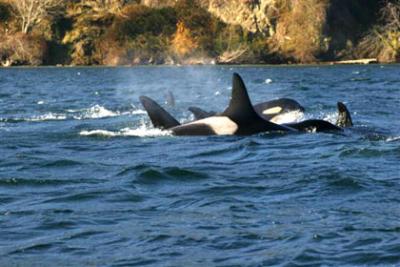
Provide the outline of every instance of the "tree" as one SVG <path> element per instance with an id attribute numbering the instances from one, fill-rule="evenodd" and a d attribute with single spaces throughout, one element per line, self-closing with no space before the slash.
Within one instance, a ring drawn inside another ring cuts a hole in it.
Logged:
<path id="1" fill-rule="evenodd" d="M 363 38 L 359 45 L 359 50 L 362 57 L 377 57 L 380 62 L 389 62 L 400 61 L 400 0 L 395 0 L 390 2 L 386 2 L 380 11 L 380 16 L 379 23 L 374 27 L 368 35 Z"/>
<path id="2" fill-rule="evenodd" d="M 41 22 L 46 16 L 54 14 L 54 10 L 64 1 L 58 0 L 9 0 L 8 2 L 12 7 L 17 16 L 21 19 L 21 31 L 25 34 L 29 32 L 33 27 Z"/>

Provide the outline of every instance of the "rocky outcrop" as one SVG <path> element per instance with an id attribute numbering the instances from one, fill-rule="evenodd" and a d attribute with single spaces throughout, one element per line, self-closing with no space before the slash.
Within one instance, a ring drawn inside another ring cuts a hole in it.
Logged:
<path id="1" fill-rule="evenodd" d="M 273 23 L 274 25 L 277 9 L 276 5 L 278 0 L 233 0 L 229 1 L 221 0 L 209 0 L 202 2 L 202 6 L 208 10 L 208 11 L 228 24 L 236 24 L 249 31 L 255 33 L 257 32 L 266 35 L 273 35 L 274 31 Z"/>
<path id="2" fill-rule="evenodd" d="M 273 33 L 273 29 L 272 25 L 274 22 L 277 10 L 276 4 L 278 0 L 205 0 L 194 0 L 198 4 L 223 21 L 228 24 L 240 25 L 244 29 L 250 32 L 256 33 L 257 32 L 269 35 Z M 141 4 L 154 8 L 159 8 L 167 6 L 173 6 L 179 1 L 175 0 L 142 0 Z"/>

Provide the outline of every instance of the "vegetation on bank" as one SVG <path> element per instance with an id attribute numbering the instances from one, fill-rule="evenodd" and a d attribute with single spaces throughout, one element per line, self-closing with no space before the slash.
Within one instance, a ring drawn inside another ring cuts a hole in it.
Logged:
<path id="1" fill-rule="evenodd" d="M 206 10 L 202 1 L 184 0 L 173 1 L 174 5 L 150 6 L 141 4 L 142 1 L 112 0 L 0 0 L 0 65 L 98 65 L 168 64 L 229 63 L 302 63 L 368 57 L 378 58 L 382 62 L 400 61 L 400 0 L 384 2 L 372 0 L 337 1 L 333 0 L 277 0 L 270 15 L 271 25 L 269 31 L 250 32 L 239 25 L 227 24 Z M 260 0 L 243 1 L 255 9 Z"/>

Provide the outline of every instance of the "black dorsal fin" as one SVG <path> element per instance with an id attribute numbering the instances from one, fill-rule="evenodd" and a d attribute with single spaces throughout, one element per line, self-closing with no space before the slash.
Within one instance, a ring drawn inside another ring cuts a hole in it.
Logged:
<path id="1" fill-rule="evenodd" d="M 198 107 L 189 107 L 188 110 L 193 113 L 194 116 L 196 120 L 198 120 L 206 118 L 213 116 L 215 116 L 217 113 L 213 111 L 208 112 Z"/>
<path id="2" fill-rule="evenodd" d="M 152 123 L 155 128 L 165 129 L 169 129 L 176 126 L 180 125 L 180 124 L 176 119 L 160 106 L 160 105 L 150 98 L 145 96 L 140 96 L 140 98 L 139 99 L 149 116 Z"/>
<path id="3" fill-rule="evenodd" d="M 232 80 L 232 92 L 230 102 L 226 110 L 221 114 L 230 118 L 238 122 L 245 121 L 249 118 L 254 118 L 258 117 L 258 116 L 252 105 L 248 94 L 247 89 L 242 79 L 239 74 L 235 73 L 234 72 Z"/>
<path id="4" fill-rule="evenodd" d="M 292 128 L 281 125 L 276 124 L 265 120 L 257 114 L 253 107 L 251 102 L 245 85 L 242 79 L 239 74 L 235 73 L 234 72 L 232 82 L 232 95 L 229 104 L 227 108 L 220 116 L 226 116 L 239 125 L 238 134 L 240 135 L 244 134 L 244 135 L 248 134 L 252 132 L 273 131 L 277 130 L 286 131 L 295 131 Z"/>
<path id="5" fill-rule="evenodd" d="M 337 104 L 338 110 L 338 118 L 336 124 L 337 126 L 342 127 L 349 127 L 353 126 L 352 118 L 351 117 L 350 113 L 347 108 L 342 102 L 338 102 Z"/>

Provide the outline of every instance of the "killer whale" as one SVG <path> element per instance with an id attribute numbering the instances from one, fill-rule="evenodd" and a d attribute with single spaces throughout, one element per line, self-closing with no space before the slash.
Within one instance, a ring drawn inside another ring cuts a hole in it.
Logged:
<path id="1" fill-rule="evenodd" d="M 141 103 L 145 109 L 154 127 L 166 130 L 174 127 L 180 125 L 180 123 L 171 115 L 156 102 L 152 99 L 146 96 L 140 96 L 139 99 Z"/>
<path id="2" fill-rule="evenodd" d="M 345 105 L 341 102 L 337 102 L 338 118 L 335 124 L 333 124 L 327 121 L 318 119 L 310 119 L 295 123 L 289 123 L 283 124 L 289 127 L 297 129 L 298 131 L 309 132 L 322 132 L 339 131 L 343 131 L 343 128 L 349 127 L 353 126 L 353 125 L 350 113 Z"/>
<path id="3" fill-rule="evenodd" d="M 171 130 L 174 135 L 249 135 L 261 132 L 270 131 L 287 131 L 291 132 L 295 131 L 304 132 L 322 132 L 343 131 L 343 128 L 352 126 L 352 120 L 349 112 L 346 106 L 340 102 L 337 103 L 339 115 L 335 125 L 327 121 L 316 119 L 311 119 L 299 122 L 279 125 L 266 120 L 257 113 L 251 103 L 244 82 L 236 72 L 233 76 L 232 96 L 228 108 L 222 113 L 215 115 L 208 116 L 205 118 L 181 125 L 177 120 L 153 100 L 148 97 L 142 95 L 139 99 L 147 112 L 155 128 Z M 200 109 L 201 112 L 206 113 L 206 112 Z M 211 114 L 204 114 L 205 116 Z"/>
<path id="4" fill-rule="evenodd" d="M 319 119 L 310 119 L 299 122 L 291 123 L 286 123 L 282 125 L 284 125 L 302 132 L 319 132 L 342 131 L 344 128 L 353 126 L 351 116 L 346 106 L 341 102 L 337 102 L 338 113 L 338 117 L 337 122 L 333 124 L 327 121 Z M 277 116 L 283 113 L 295 110 L 304 111 L 305 109 L 296 101 L 291 99 L 285 98 L 274 100 L 255 105 L 254 108 L 258 114 L 266 120 L 273 120 Z M 209 117 L 214 116 L 219 113 L 213 112 L 208 112 L 201 109 L 197 107 L 189 107 L 189 110 L 194 114 L 195 118 L 205 118 Z M 267 112 L 275 109 L 276 112 Z"/>
<path id="5" fill-rule="evenodd" d="M 284 132 L 289 131 L 298 131 L 288 126 L 276 124 L 265 120 L 255 111 L 251 102 L 245 85 L 239 74 L 234 73 L 232 80 L 232 92 L 229 104 L 225 111 L 220 114 L 183 124 L 182 125 L 165 110 L 153 100 L 145 96 L 139 98 L 143 106 L 147 112 L 154 127 L 170 130 L 174 135 L 250 135 L 262 132 L 275 131 L 280 131 Z"/>
<path id="6" fill-rule="evenodd" d="M 280 98 L 269 101 L 260 103 L 253 106 L 254 109 L 258 114 L 260 116 L 266 120 L 271 121 L 277 116 L 291 111 L 299 111 L 304 112 L 305 108 L 296 101 L 296 100 L 288 98 Z M 187 109 L 192 112 L 196 120 L 203 119 L 209 117 L 218 115 L 218 113 L 213 111 L 206 111 L 198 107 L 192 106 Z"/>

